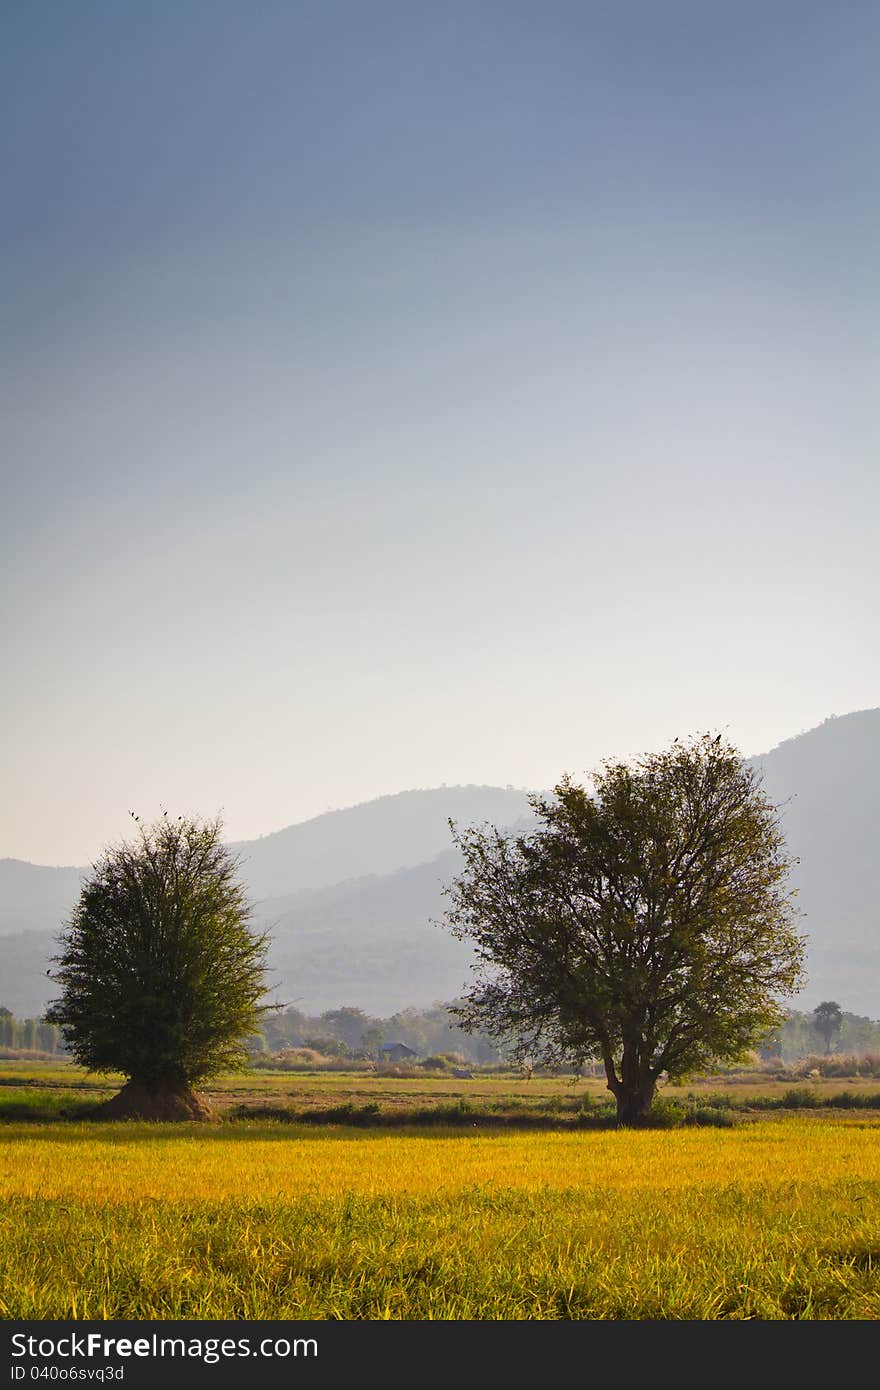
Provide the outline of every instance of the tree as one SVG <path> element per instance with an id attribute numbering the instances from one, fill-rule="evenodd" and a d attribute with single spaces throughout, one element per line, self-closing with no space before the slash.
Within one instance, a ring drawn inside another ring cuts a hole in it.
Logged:
<path id="1" fill-rule="evenodd" d="M 813 1026 L 823 1039 L 825 1043 L 825 1054 L 829 1055 L 831 1051 L 831 1044 L 834 1036 L 840 1032 L 843 1022 L 843 1014 L 839 1005 L 834 1001 L 823 1001 L 814 1009 L 812 1021 Z"/>
<path id="2" fill-rule="evenodd" d="M 45 1014 L 48 1022 L 58 1024 L 75 1061 L 93 1071 L 120 1071 L 129 1081 L 104 1110 L 109 1115 L 161 1118 L 206 1117 L 210 1113 L 192 1087 L 218 1071 L 244 1064 L 244 1041 L 257 1031 L 268 1006 L 261 1005 L 268 938 L 251 930 L 244 889 L 237 880 L 237 862 L 222 842 L 219 818 L 205 823 L 182 817 L 172 822 L 166 815 L 149 828 L 137 819 L 136 839 L 107 850 L 84 885 L 65 932 L 55 975 L 64 992 Z"/>
<path id="3" fill-rule="evenodd" d="M 384 1030 L 380 1024 L 373 1022 L 364 1029 L 361 1036 L 361 1049 L 368 1058 L 376 1060 L 384 1040 Z"/>
<path id="4" fill-rule="evenodd" d="M 784 886 L 789 864 L 775 808 L 766 800 L 757 775 L 730 744 L 706 734 L 630 764 L 607 762 L 594 774 L 592 795 L 565 775 L 551 797 L 533 796 L 530 802 L 542 826 L 532 834 L 509 837 L 490 827 L 452 832 L 465 866 L 446 891 L 451 900 L 445 925 L 477 947 L 476 980 L 455 1012 L 469 1031 L 483 1030 L 512 1047 L 514 1058 L 562 1068 L 601 1058 L 621 1125 L 646 1121 L 662 1074 L 677 1079 L 719 1061 L 733 1061 L 785 1016 L 776 998 L 800 986 L 803 943 L 793 928 L 793 894 Z"/>
<path id="5" fill-rule="evenodd" d="M 320 1022 L 327 1031 L 330 1037 L 344 1044 L 351 1053 L 360 1049 L 363 1030 L 370 1025 L 370 1018 L 359 1008 L 344 1006 L 338 1009 L 325 1011 L 320 1017 Z"/>

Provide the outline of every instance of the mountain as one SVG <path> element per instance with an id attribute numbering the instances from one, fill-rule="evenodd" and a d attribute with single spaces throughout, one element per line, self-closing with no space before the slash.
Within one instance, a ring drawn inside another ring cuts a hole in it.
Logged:
<path id="1" fill-rule="evenodd" d="M 429 860 L 450 846 L 449 818 L 466 825 L 484 821 L 499 825 L 508 825 L 528 813 L 527 790 L 470 785 L 406 791 L 330 812 L 252 841 L 231 842 L 230 848 L 238 855 L 251 898 L 257 902 L 272 898 L 304 896 L 331 885 L 367 875 L 388 874 Z M 0 936 L 56 926 L 70 910 L 88 867 L 43 867 L 12 858 L 0 860 Z"/>
<path id="2" fill-rule="evenodd" d="M 82 876 L 89 871 L 84 868 L 39 866 L 15 859 L 2 859 L 0 863 L 0 936 L 30 930 L 44 929 L 51 923 L 60 922 L 69 911 L 79 891 Z"/>
<path id="3" fill-rule="evenodd" d="M 850 1012 L 880 1018 L 880 929 L 874 861 L 880 828 L 880 708 L 833 718 L 751 761 L 761 771 L 768 796 L 779 806 L 788 850 L 800 859 L 792 875 L 802 916 L 801 928 L 808 936 L 808 985 L 797 1000 L 798 1008 L 813 1009 L 821 1000 L 834 999 Z"/>
<path id="4" fill-rule="evenodd" d="M 451 846 L 449 819 L 466 824 L 485 821 L 506 826 L 528 812 L 527 790 L 473 785 L 402 792 L 322 815 L 253 841 L 234 843 L 231 847 L 239 854 L 250 892 L 258 901 L 283 895 L 305 895 L 337 883 L 368 875 L 384 875 L 428 861 Z"/>
<path id="5" fill-rule="evenodd" d="M 277 999 L 313 1014 L 340 1005 L 358 1006 L 374 1016 L 387 1016 L 410 1005 L 426 1005 L 457 996 L 467 980 L 472 954 L 470 948 L 436 925 L 446 907 L 443 888 L 459 869 L 459 855 L 449 850 L 428 863 L 380 877 L 364 878 L 321 891 L 272 917 L 272 903 L 264 904 L 260 916 L 272 935 L 270 962 Z"/>
<path id="6" fill-rule="evenodd" d="M 273 995 L 311 1014 L 346 1003 L 383 1016 L 408 1005 L 421 1006 L 457 995 L 469 977 L 470 950 L 434 924 L 444 911 L 443 885 L 455 875 L 458 860 L 450 845 L 447 816 L 465 825 L 484 821 L 508 827 L 528 815 L 527 792 L 488 787 L 457 787 L 405 792 L 325 815 L 251 842 L 236 844 L 260 924 L 270 928 Z M 801 860 L 793 872 L 804 933 L 808 934 L 808 985 L 795 1002 L 800 1009 L 812 1009 L 821 999 L 835 999 L 849 1012 L 880 1018 L 880 935 L 873 877 L 873 852 L 880 816 L 880 708 L 834 718 L 750 760 L 761 773 L 768 795 L 780 807 L 789 850 Z M 58 924 L 72 903 L 82 870 L 44 869 L 5 860 L 0 863 L 0 927 L 3 965 L 0 971 L 0 1001 L 19 1015 L 39 1013 L 54 991 L 44 972 Z"/>

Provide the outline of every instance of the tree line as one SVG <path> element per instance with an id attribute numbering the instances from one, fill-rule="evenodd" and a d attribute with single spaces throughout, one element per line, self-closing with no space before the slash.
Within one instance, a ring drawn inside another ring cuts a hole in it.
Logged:
<path id="1" fill-rule="evenodd" d="M 813 1012 L 788 1009 L 785 1022 L 762 1039 L 756 1049 L 763 1060 L 789 1063 L 817 1053 L 857 1056 L 880 1051 L 880 1022 L 848 1012 L 834 1001 L 824 1001 Z"/>
<path id="2" fill-rule="evenodd" d="M 328 1056 L 375 1059 L 384 1044 L 402 1042 L 420 1057 L 453 1052 L 475 1064 L 491 1065 L 507 1060 L 506 1054 L 486 1034 L 467 1034 L 458 1023 L 455 1010 L 461 1007 L 461 1000 L 435 1004 L 428 1009 L 407 1008 L 385 1018 L 375 1017 L 356 1007 L 340 1007 L 313 1016 L 290 1007 L 266 1020 L 260 1035 L 250 1040 L 249 1050 L 255 1053 L 275 1053 L 294 1048 L 309 1048 Z M 761 1060 L 788 1064 L 819 1053 L 857 1056 L 880 1051 L 880 1022 L 845 1010 L 834 1001 L 826 1001 L 814 1011 L 787 1010 L 784 1022 L 757 1041 L 755 1050 Z"/>
<path id="3" fill-rule="evenodd" d="M 386 1017 L 373 1016 L 357 1007 L 345 1006 L 310 1015 L 291 1006 L 266 1018 L 260 1033 L 249 1039 L 248 1050 L 252 1055 L 278 1053 L 288 1049 L 307 1048 L 331 1057 L 376 1059 L 383 1045 L 401 1041 L 420 1057 L 455 1053 L 473 1064 L 490 1065 L 505 1061 L 505 1055 L 487 1035 L 465 1033 L 459 1025 L 454 1011 L 461 1003 L 455 1000 L 420 1009 L 411 1006 Z M 788 1009 L 784 1023 L 759 1040 L 756 1050 L 762 1060 L 787 1064 L 819 1052 L 857 1056 L 880 1051 L 880 1022 L 849 1012 L 831 1000 L 814 1012 Z M 9 1009 L 0 1005 L 0 1047 L 14 1051 L 41 1052 L 62 1057 L 66 1051 L 60 1027 L 41 1018 L 17 1019 Z"/>
<path id="4" fill-rule="evenodd" d="M 0 1048 L 21 1051 L 38 1051 L 54 1055 L 64 1051 L 61 1030 L 58 1025 L 36 1018 L 17 1019 L 8 1008 L 0 1005 Z"/>
<path id="5" fill-rule="evenodd" d="M 453 1052 L 476 1064 L 492 1064 L 503 1060 L 503 1054 L 487 1035 L 465 1033 L 453 1013 L 457 1000 L 446 1003 L 436 1003 L 427 1009 L 407 1008 L 384 1018 L 374 1017 L 355 1007 L 340 1007 L 312 1016 L 291 1007 L 265 1018 L 260 1033 L 249 1041 L 250 1051 L 275 1053 L 292 1048 L 310 1048 L 325 1055 L 376 1060 L 383 1046 L 401 1042 L 420 1057 Z"/>

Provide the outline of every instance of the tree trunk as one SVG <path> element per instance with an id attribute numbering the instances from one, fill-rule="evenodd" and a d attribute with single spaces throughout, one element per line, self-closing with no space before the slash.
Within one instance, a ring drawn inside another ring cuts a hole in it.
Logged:
<path id="1" fill-rule="evenodd" d="M 608 1088 L 615 1097 L 617 1105 L 617 1125 L 627 1127 L 644 1125 L 648 1122 L 656 1090 L 656 1078 L 646 1075 L 646 1067 L 639 1065 L 636 1049 L 630 1046 L 624 1048 L 620 1076 L 617 1070 L 610 1044 L 603 1045 L 603 1058 Z"/>
<path id="2" fill-rule="evenodd" d="M 95 1119 L 137 1119 L 157 1121 L 209 1121 L 215 1117 L 208 1103 L 184 1082 L 172 1081 L 147 1083 L 132 1078 L 116 1095 L 96 1108 Z"/>
<path id="3" fill-rule="evenodd" d="M 617 1105 L 617 1126 L 633 1127 L 642 1126 L 648 1124 L 656 1089 L 656 1083 L 652 1081 L 641 1086 L 627 1087 L 620 1083 L 615 1094 Z"/>

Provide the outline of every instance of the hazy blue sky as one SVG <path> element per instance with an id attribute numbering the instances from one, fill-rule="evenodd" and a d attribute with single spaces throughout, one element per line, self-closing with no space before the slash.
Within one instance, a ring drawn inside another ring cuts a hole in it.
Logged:
<path id="1" fill-rule="evenodd" d="M 879 704 L 877 618 L 880 10 L 875 0 L 598 3 L 154 0 L 140 5 L 9 0 L 0 19 L 3 169 L 3 771 L 0 855 L 84 864 L 127 829 L 127 810 L 224 813 L 229 838 L 244 838 L 383 793 L 446 781 L 541 786 L 698 730 L 723 728 L 750 754 L 836 714 Z"/>

